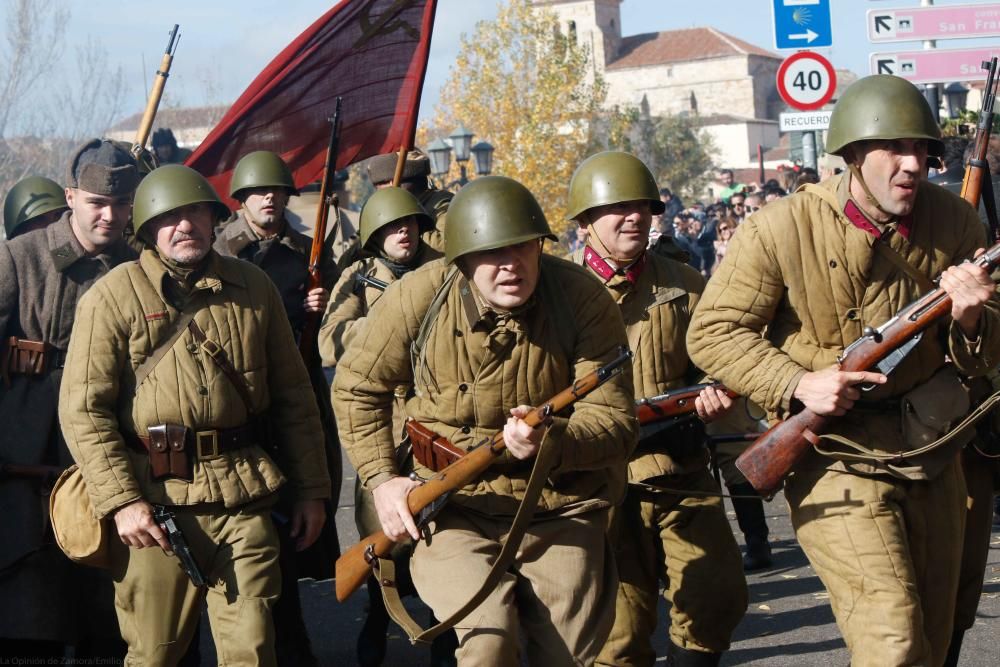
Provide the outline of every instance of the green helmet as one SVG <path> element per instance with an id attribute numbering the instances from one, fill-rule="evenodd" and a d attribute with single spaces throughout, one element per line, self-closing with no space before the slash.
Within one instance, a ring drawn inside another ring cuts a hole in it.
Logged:
<path id="1" fill-rule="evenodd" d="M 240 190 L 259 187 L 282 187 L 288 189 L 292 195 L 299 195 L 290 170 L 282 158 L 273 152 L 260 150 L 252 152 L 242 157 L 237 164 L 232 174 L 230 185 L 230 196 L 238 200 Z"/>
<path id="2" fill-rule="evenodd" d="M 406 190 L 398 187 L 386 187 L 378 190 L 369 197 L 361 211 L 359 229 L 360 244 L 363 248 L 375 232 L 386 225 L 409 216 L 417 216 L 420 233 L 434 229 L 434 221 L 413 195 Z"/>
<path id="3" fill-rule="evenodd" d="M 624 152 L 609 151 L 599 153 L 589 157 L 576 169 L 569 186 L 569 220 L 577 220 L 582 213 L 594 207 L 630 201 L 645 200 L 650 201 L 653 214 L 660 215 L 665 209 L 665 205 L 660 199 L 659 191 L 654 177 L 644 163 L 632 154 Z"/>
<path id="4" fill-rule="evenodd" d="M 924 139 L 928 141 L 928 153 L 933 156 L 943 156 L 944 147 L 941 138 L 941 130 L 928 103 L 916 86 L 905 79 L 890 75 L 872 75 L 858 80 L 849 86 L 840 97 L 833 110 L 826 139 L 826 152 L 842 156 L 845 148 L 853 142 L 874 139 Z"/>
<path id="5" fill-rule="evenodd" d="M 487 176 L 475 179 L 461 189 L 452 201 L 448 212 L 445 236 L 445 254 L 447 263 L 454 262 L 456 258 L 470 253 L 504 247 L 543 237 L 556 240 L 536 199 L 524 185 L 510 178 L 499 176 Z"/>
<path id="6" fill-rule="evenodd" d="M 157 168 L 142 180 L 135 193 L 132 218 L 133 228 L 137 235 L 144 224 L 157 216 L 190 204 L 201 203 L 208 203 L 213 206 L 220 220 L 229 217 L 230 211 L 221 201 L 213 188 L 203 176 L 191 168 L 178 164 L 169 164 Z"/>
<path id="7" fill-rule="evenodd" d="M 5 231 L 8 238 L 12 238 L 15 234 L 17 227 L 37 217 L 53 211 L 68 208 L 63 188 L 50 179 L 39 176 L 31 176 L 20 181 L 12 187 L 5 197 L 3 210 Z"/>

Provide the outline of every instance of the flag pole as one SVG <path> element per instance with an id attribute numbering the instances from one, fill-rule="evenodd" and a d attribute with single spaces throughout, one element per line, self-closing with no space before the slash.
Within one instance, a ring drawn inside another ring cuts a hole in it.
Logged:
<path id="1" fill-rule="evenodd" d="M 417 120 L 427 67 L 426 66 L 433 34 L 433 28 L 436 12 L 437 0 L 429 0 L 430 10 L 425 12 L 421 33 L 429 36 L 420 58 L 419 70 L 421 71 L 414 103 L 409 111 L 405 130 L 398 155 L 396 168 L 392 183 L 393 187 L 398 187 L 401 181 L 405 165 L 406 155 L 413 146 L 415 139 Z"/>

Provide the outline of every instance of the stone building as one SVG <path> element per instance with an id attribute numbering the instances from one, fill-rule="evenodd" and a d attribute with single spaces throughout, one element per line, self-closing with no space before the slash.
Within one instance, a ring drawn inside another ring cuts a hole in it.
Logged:
<path id="1" fill-rule="evenodd" d="M 533 0 L 534 5 L 555 15 L 564 34 L 575 34 L 578 41 L 588 46 L 593 54 L 593 68 L 608 85 L 607 105 L 641 105 L 644 98 L 652 115 L 697 114 L 702 128 L 713 137 L 718 148 L 720 164 L 738 169 L 756 165 L 758 143 L 766 150 L 779 145 L 778 116 L 784 105 L 777 91 L 776 74 L 783 57 L 710 27 L 701 27 L 623 36 L 621 32 L 620 7 L 622 0 Z"/>

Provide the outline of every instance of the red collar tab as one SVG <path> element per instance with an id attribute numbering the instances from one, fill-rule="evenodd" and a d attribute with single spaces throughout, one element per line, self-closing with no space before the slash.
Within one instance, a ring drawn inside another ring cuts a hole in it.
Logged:
<path id="1" fill-rule="evenodd" d="M 855 203 L 853 200 L 848 200 L 844 208 L 844 213 L 854 226 L 867 232 L 879 239 L 883 234 L 872 224 Z M 904 239 L 909 239 L 913 218 L 911 214 L 897 220 L 896 230 Z"/>
<path id="2" fill-rule="evenodd" d="M 630 283 L 635 284 L 638 280 L 646 264 L 646 252 L 642 253 L 639 258 L 624 269 L 615 269 L 603 258 L 599 255 L 588 245 L 584 250 L 584 259 L 586 264 L 599 276 L 606 282 L 611 280 L 615 275 L 623 275 Z"/>

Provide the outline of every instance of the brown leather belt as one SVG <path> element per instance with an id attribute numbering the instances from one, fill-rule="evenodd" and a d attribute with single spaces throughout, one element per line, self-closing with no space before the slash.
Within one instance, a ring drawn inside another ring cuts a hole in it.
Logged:
<path id="1" fill-rule="evenodd" d="M 65 352 L 56 348 L 49 344 L 41 341 L 33 341 L 11 336 L 4 341 L 3 355 L 0 359 L 0 374 L 9 384 L 9 376 L 14 374 L 31 375 L 43 375 L 52 368 L 62 367 L 65 360 Z"/>
<path id="2" fill-rule="evenodd" d="M 197 430 L 181 426 L 184 431 L 183 439 L 184 449 L 193 451 L 198 460 L 212 459 L 223 453 L 255 445 L 264 445 L 257 425 L 247 424 L 241 426 L 224 429 L 201 429 Z M 155 438 L 149 435 L 124 434 L 125 443 L 134 450 L 147 453 L 156 448 Z M 169 428 L 175 425 L 161 425 Z M 179 438 L 173 438 L 176 442 Z"/>

